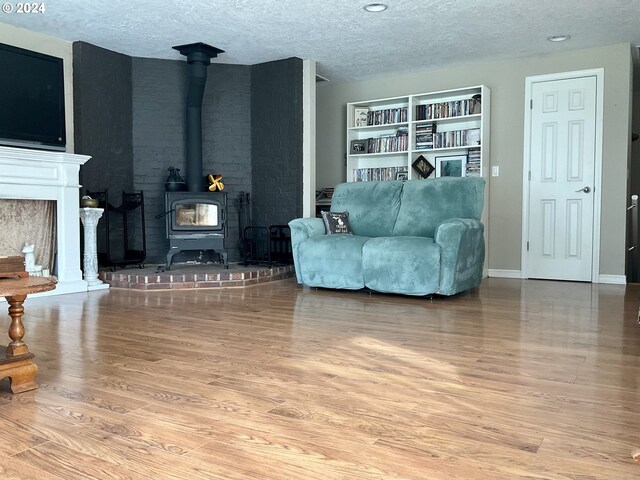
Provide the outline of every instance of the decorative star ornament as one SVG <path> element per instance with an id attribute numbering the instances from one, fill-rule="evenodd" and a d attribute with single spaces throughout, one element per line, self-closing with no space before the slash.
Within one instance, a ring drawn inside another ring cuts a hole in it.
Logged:
<path id="1" fill-rule="evenodd" d="M 218 190 L 218 191 L 222 191 L 224 189 L 224 185 L 221 180 L 222 180 L 223 176 L 221 175 L 217 175 L 209 174 L 208 176 L 208 180 L 210 184 L 208 188 L 211 192 Z"/>

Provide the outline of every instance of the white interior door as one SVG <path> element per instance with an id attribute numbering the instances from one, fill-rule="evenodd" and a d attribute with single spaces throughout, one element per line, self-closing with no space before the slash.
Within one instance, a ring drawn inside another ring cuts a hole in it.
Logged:
<path id="1" fill-rule="evenodd" d="M 596 108 L 597 81 L 595 75 L 576 78 L 536 82 L 532 83 L 531 98 L 529 196 L 528 243 L 526 275 L 530 278 L 588 281 L 592 279 L 595 176 Z"/>

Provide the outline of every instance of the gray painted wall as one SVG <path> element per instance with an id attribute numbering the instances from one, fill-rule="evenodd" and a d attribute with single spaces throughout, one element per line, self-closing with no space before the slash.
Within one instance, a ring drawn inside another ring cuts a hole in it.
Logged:
<path id="1" fill-rule="evenodd" d="M 91 159 L 80 167 L 80 183 L 83 187 L 82 191 L 108 191 L 109 203 L 118 207 L 122 201 L 122 192 L 133 192 L 133 171 L 131 58 L 127 56 L 83 42 L 74 42 L 73 47 L 74 139 L 75 153 L 90 155 Z M 113 259 L 124 258 L 124 232 L 121 215 L 110 215 L 110 251 Z M 107 252 L 106 237 L 106 222 L 104 218 L 98 225 L 98 252 Z M 141 235 L 133 233 L 130 240 L 136 240 L 129 248 L 141 249 Z"/>
<path id="2" fill-rule="evenodd" d="M 251 120 L 253 166 L 252 173 L 253 195 L 252 213 L 254 225 L 265 226 L 277 224 L 285 224 L 292 219 L 302 216 L 303 196 L 303 114 L 302 79 L 303 61 L 296 57 L 283 60 L 260 64 L 252 66 L 251 109 L 252 113 Z"/>
<path id="3" fill-rule="evenodd" d="M 604 67 L 604 118 L 600 274 L 625 275 L 625 239 L 627 188 L 627 175 L 630 135 L 631 52 L 629 43 L 610 46 L 516 59 L 460 65 L 445 69 L 433 70 L 348 84 L 319 84 L 317 90 L 317 186 L 332 186 L 345 180 L 344 156 L 346 151 L 346 102 L 389 97 L 484 84 L 491 88 L 491 166 L 500 165 L 500 176 L 488 178 L 490 195 L 489 218 L 488 263 L 490 269 L 519 271 L 521 262 L 522 202 L 525 77 L 530 76 Z"/>
<path id="4" fill-rule="evenodd" d="M 93 158 L 80 168 L 80 182 L 84 188 L 94 191 L 101 191 L 108 188 L 112 203 L 119 206 L 122 191 L 130 192 L 133 188 L 133 163 L 132 118 L 131 58 L 84 42 L 74 42 L 73 47 L 75 143 L 75 153 L 89 155 Z"/>

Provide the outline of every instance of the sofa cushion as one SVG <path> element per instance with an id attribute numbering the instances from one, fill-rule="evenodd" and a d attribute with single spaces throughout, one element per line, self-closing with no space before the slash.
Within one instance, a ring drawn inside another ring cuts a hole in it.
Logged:
<path id="1" fill-rule="evenodd" d="M 400 206 L 400 198 L 403 185 L 403 181 L 382 181 L 378 182 L 356 182 L 339 184 L 335 187 L 330 211 L 341 212 L 348 211 L 350 224 L 354 234 L 369 237 L 388 236 L 392 234 Z"/>
<path id="2" fill-rule="evenodd" d="M 337 212 L 321 211 L 327 234 L 352 234 L 352 233 L 349 221 L 349 212 Z"/>
<path id="3" fill-rule="evenodd" d="M 402 192 L 401 205 L 392 235 L 409 235 L 433 237 L 437 226 L 445 220 L 453 218 L 468 218 L 480 220 L 484 201 L 484 180 L 479 177 L 467 177 L 463 178 L 439 178 L 405 182 Z"/>
<path id="4" fill-rule="evenodd" d="M 362 270 L 362 249 L 368 237 L 352 235 L 323 235 L 305 239 L 300 243 L 298 252 L 300 276 L 302 283 L 314 287 L 357 289 L 365 288 Z"/>
<path id="5" fill-rule="evenodd" d="M 385 237 L 373 238 L 364 244 L 363 251 L 364 284 L 370 289 L 383 292 L 413 295 L 424 295 L 437 292 L 439 284 L 440 270 L 440 248 L 431 238 L 414 236 L 402 236 L 398 237 Z"/>

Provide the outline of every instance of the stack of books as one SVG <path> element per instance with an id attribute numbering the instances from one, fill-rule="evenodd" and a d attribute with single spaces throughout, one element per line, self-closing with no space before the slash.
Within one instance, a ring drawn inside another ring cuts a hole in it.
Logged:
<path id="1" fill-rule="evenodd" d="M 24 257 L 20 256 L 0 256 L 0 278 L 21 278 L 28 277 L 28 274 L 25 270 L 25 261 Z"/>
<path id="2" fill-rule="evenodd" d="M 420 150 L 433 149 L 433 135 L 436 130 L 436 124 L 423 124 L 416 126 L 415 149 Z"/>
<path id="3" fill-rule="evenodd" d="M 320 190 L 316 192 L 316 201 L 329 200 L 331 200 L 334 192 L 334 187 L 325 187 Z"/>
<path id="4" fill-rule="evenodd" d="M 481 156 L 480 148 L 472 148 L 468 150 L 468 155 L 466 167 L 466 176 L 481 176 L 481 167 L 480 163 L 481 159 L 480 154 Z"/>

